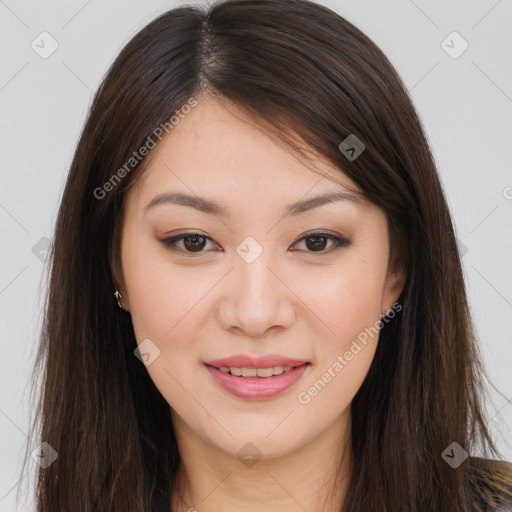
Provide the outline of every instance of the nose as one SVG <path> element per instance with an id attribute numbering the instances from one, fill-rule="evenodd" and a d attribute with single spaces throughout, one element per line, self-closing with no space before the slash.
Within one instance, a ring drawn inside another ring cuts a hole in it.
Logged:
<path id="1" fill-rule="evenodd" d="M 295 317 L 294 299 L 296 298 L 283 272 L 279 270 L 277 263 L 266 255 L 270 251 L 264 251 L 255 261 L 249 263 L 237 255 L 234 259 L 234 267 L 224 281 L 221 298 L 217 310 L 218 320 L 224 329 L 255 338 L 264 337 L 271 328 L 288 328 L 293 324 Z"/>

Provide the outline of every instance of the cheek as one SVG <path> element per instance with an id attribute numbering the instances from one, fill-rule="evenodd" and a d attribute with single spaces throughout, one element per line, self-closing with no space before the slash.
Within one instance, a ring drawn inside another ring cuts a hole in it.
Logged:
<path id="1" fill-rule="evenodd" d="M 298 393 L 297 398 L 306 413 L 312 414 L 316 425 L 328 425 L 335 421 L 338 416 L 348 411 L 351 403 L 366 377 L 375 353 L 376 343 L 369 343 L 365 345 L 357 341 L 331 354 L 321 363 L 312 377 Z"/>
<path id="2" fill-rule="evenodd" d="M 179 409 L 187 409 L 189 397 L 183 390 L 183 385 L 190 389 L 190 365 L 183 364 L 184 361 L 199 361 L 199 353 L 196 357 L 193 351 L 198 349 L 194 343 L 198 331 L 199 317 L 205 314 L 208 297 L 204 295 L 212 285 L 199 278 L 191 268 L 179 268 L 162 259 L 162 251 L 150 243 L 145 244 L 138 237 L 138 243 L 133 245 L 127 237 L 124 247 L 123 269 L 126 287 L 130 300 L 130 313 L 137 344 L 148 338 L 158 349 L 158 355 L 146 368 L 151 378 L 168 403 Z"/>
<path id="3" fill-rule="evenodd" d="M 300 290 L 299 295 L 315 314 L 321 328 L 322 335 L 325 339 L 325 351 L 331 352 L 340 350 L 366 328 L 374 324 L 378 320 L 381 306 L 382 284 L 383 276 L 380 275 L 380 264 L 376 261 L 369 262 L 355 258 L 351 261 L 346 261 L 344 265 L 336 268 L 328 268 L 324 272 L 315 274 L 301 280 L 302 284 Z"/>
<path id="4" fill-rule="evenodd" d="M 384 268 L 379 260 L 355 259 L 351 261 L 347 260 L 342 268 L 326 272 L 324 279 L 317 275 L 317 286 L 304 285 L 303 292 L 308 298 L 304 301 L 309 304 L 317 317 L 318 327 L 316 331 L 322 333 L 315 348 L 317 367 L 311 381 L 307 383 L 310 388 L 300 390 L 305 393 L 299 403 L 305 403 L 309 400 L 316 404 L 314 413 L 319 415 L 319 421 L 330 421 L 349 405 L 364 380 L 372 362 L 378 342 L 380 303 Z M 332 404 L 337 404 L 333 409 Z"/>
<path id="5" fill-rule="evenodd" d="M 149 235 L 136 236 L 131 233 L 127 233 L 123 241 L 122 249 L 123 259 L 123 272 L 130 303 L 130 311 L 137 339 L 152 336 L 162 341 L 171 335 L 173 330 L 190 321 L 189 317 L 195 316 L 194 305 L 198 302 L 208 289 L 207 283 L 199 277 L 192 267 L 179 267 L 169 262 L 165 257 L 165 253 L 159 245 L 160 243 Z"/>
<path id="6" fill-rule="evenodd" d="M 314 330 L 322 333 L 315 346 L 316 369 L 310 380 L 299 390 L 298 401 L 310 412 L 314 410 L 315 420 L 320 424 L 329 424 L 348 407 L 365 379 L 374 357 L 379 335 L 379 324 L 381 281 L 378 272 L 371 272 L 363 265 L 352 267 L 350 272 L 340 272 L 324 282 L 322 288 L 311 293 L 308 300 L 318 319 L 318 329 Z"/>

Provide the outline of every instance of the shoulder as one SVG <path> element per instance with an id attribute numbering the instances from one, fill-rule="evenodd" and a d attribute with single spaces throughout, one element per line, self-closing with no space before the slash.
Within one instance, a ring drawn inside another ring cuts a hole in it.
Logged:
<path id="1" fill-rule="evenodd" d="M 512 463 L 505 461 L 481 458 L 479 457 L 472 457 L 468 458 L 471 486 L 470 490 L 475 502 L 479 504 L 480 508 L 483 512 L 512 512 Z"/>

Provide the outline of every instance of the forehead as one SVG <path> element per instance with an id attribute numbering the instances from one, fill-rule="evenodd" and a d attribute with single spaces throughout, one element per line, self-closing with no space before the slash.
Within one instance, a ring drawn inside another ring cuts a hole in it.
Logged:
<path id="1" fill-rule="evenodd" d="M 259 197 L 290 205 L 302 198 L 307 199 L 321 194 L 350 192 L 357 197 L 359 189 L 341 170 L 307 147 L 308 159 L 299 155 L 253 120 L 243 111 L 232 104 L 218 101 L 207 97 L 201 97 L 194 108 L 184 116 L 155 149 L 149 164 L 136 184 L 134 192 L 147 203 L 158 193 L 181 192 L 191 196 L 205 196 L 223 198 L 223 202 L 232 202 L 238 198 L 247 201 Z"/>

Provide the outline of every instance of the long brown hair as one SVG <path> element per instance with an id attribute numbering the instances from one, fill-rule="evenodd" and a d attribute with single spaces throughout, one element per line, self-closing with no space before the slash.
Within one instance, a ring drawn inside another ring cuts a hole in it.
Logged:
<path id="1" fill-rule="evenodd" d="M 483 409 L 485 379 L 475 339 L 451 216 L 424 131 L 408 94 L 391 63 L 378 47 L 356 27 L 327 8 L 306 0 L 235 0 L 218 2 L 208 8 L 183 6 L 162 14 L 134 36 L 113 63 L 96 94 L 75 153 L 63 194 L 50 253 L 49 285 L 43 330 L 34 375 L 40 375 L 42 385 L 33 426 L 33 437 L 52 446 L 59 455 L 53 463 L 37 470 L 37 511 L 168 511 L 180 461 L 168 405 L 133 352 L 137 346 L 129 314 L 118 308 L 112 292 L 119 269 L 119 237 L 124 194 L 148 164 L 148 156 L 132 167 L 125 167 L 134 153 L 189 100 L 208 93 L 240 106 L 267 131 L 300 152 L 295 134 L 357 184 L 367 197 L 387 214 L 391 244 L 407 272 L 407 280 L 399 301 L 404 307 L 381 331 L 377 350 L 367 377 L 352 402 L 354 471 L 343 512 L 452 511 L 479 511 L 498 502 L 498 494 L 512 481 L 498 465 L 473 456 L 454 470 L 441 455 L 454 441 L 472 454 L 479 447 L 482 457 L 500 458 L 487 427 Z M 351 160 L 338 147 L 351 134 L 364 143 L 365 151 Z M 123 179 L 112 183 L 114 173 Z"/>

